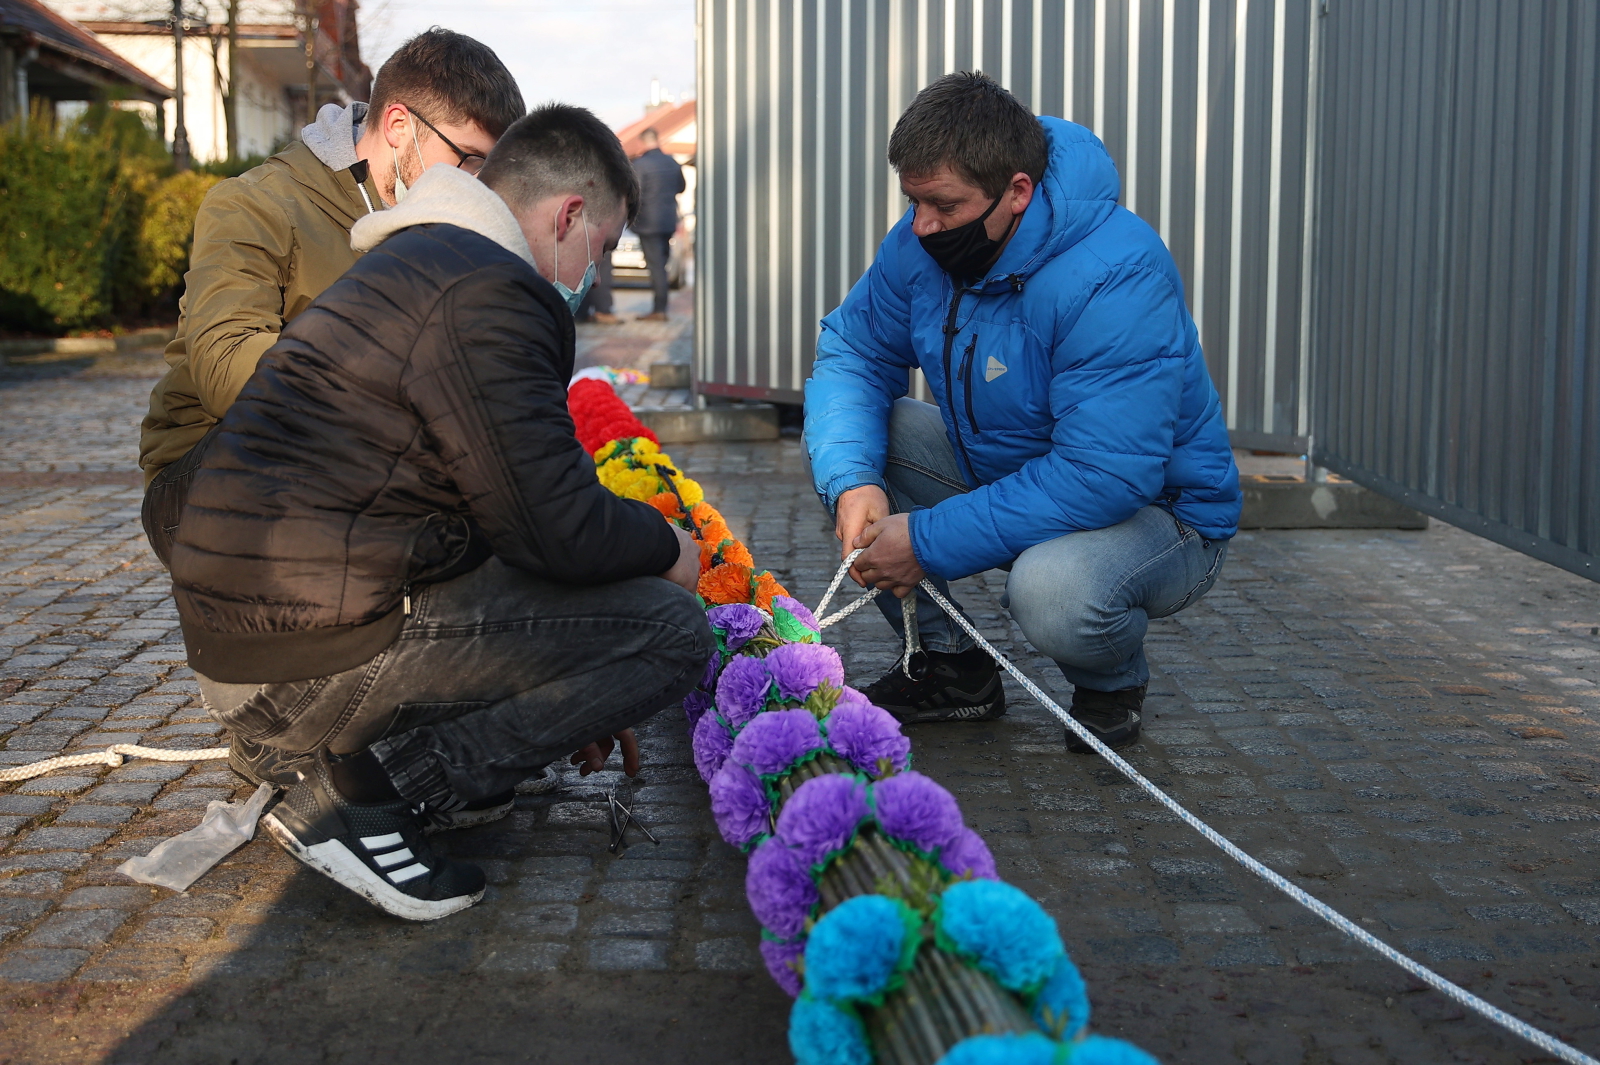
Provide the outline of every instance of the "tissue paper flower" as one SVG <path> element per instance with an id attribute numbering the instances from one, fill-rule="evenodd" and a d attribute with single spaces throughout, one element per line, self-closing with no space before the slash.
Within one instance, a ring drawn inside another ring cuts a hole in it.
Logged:
<path id="1" fill-rule="evenodd" d="M 800 935 L 804 930 L 805 922 L 821 897 L 808 869 L 795 853 L 778 838 L 770 837 L 757 846 L 751 854 L 747 870 L 746 889 L 752 912 L 762 926 L 774 935 L 787 939 Z"/>
<path id="2" fill-rule="evenodd" d="M 787 710 L 761 713 L 748 723 L 735 739 L 731 759 L 739 764 L 747 766 L 762 776 L 777 774 L 788 770 L 807 755 L 823 748 L 823 740 L 816 718 L 807 710 Z"/>
<path id="3" fill-rule="evenodd" d="M 770 830 L 770 805 L 762 782 L 746 768 L 730 759 L 718 770 L 709 783 L 712 812 L 722 836 L 730 845 L 745 849 Z"/>
<path id="4" fill-rule="evenodd" d="M 876 775 L 880 759 L 887 759 L 895 770 L 904 770 L 909 766 L 910 740 L 903 735 L 898 721 L 889 713 L 861 698 L 847 703 L 841 695 L 840 704 L 824 721 L 830 748 L 860 771 Z M 843 691 L 859 696 L 852 688 Z"/>
<path id="5" fill-rule="evenodd" d="M 930 854 L 955 839 L 964 827 L 956 800 L 942 786 L 920 773 L 909 771 L 878 781 L 873 788 L 873 797 L 878 823 L 888 835 Z"/>
<path id="6" fill-rule="evenodd" d="M 717 682 L 715 698 L 718 710 L 734 729 L 741 728 L 765 707 L 771 683 L 765 660 L 751 656 L 736 656 L 726 666 Z"/>
<path id="7" fill-rule="evenodd" d="M 786 644 L 771 651 L 764 661 L 781 698 L 802 702 L 824 680 L 837 687 L 844 684 L 843 665 L 835 649 L 819 644 Z"/>
<path id="8" fill-rule="evenodd" d="M 794 847 L 805 866 L 814 866 L 844 847 L 851 841 L 858 826 L 870 815 L 865 784 L 856 778 L 838 773 L 804 781 L 782 808 L 777 825 L 779 837 Z"/>
<path id="9" fill-rule="evenodd" d="M 696 767 L 704 781 L 708 783 L 722 766 L 731 750 L 734 737 L 716 713 L 705 713 L 695 727 L 691 745 Z"/>

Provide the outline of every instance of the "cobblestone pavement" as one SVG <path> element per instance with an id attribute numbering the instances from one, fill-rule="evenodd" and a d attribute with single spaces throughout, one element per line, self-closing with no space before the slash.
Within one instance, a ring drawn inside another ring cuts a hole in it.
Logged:
<path id="1" fill-rule="evenodd" d="M 784 1061 L 784 998 L 758 970 L 739 857 L 717 840 L 678 714 L 668 711 L 641 730 L 647 769 L 633 788 L 638 813 L 663 842 L 608 855 L 602 794 L 613 773 L 520 801 L 505 822 L 443 838 L 452 853 L 482 863 L 493 884 L 483 905 L 432 925 L 392 921 L 257 839 L 181 895 L 134 884 L 115 873 L 117 863 L 196 823 L 207 801 L 247 792 L 222 764 L 130 764 L 0 787 L 0 1060 L 21 1062 Z M 1241 535 L 1218 589 L 1186 613 L 1152 625 L 1149 730 L 1129 759 L 1247 849 L 1382 936 L 1506 1008 L 1594 1052 L 1599 1049 L 1599 729 L 1600 587 L 1438 524 L 1427 532 L 1286 532 Z M 1090 983 L 1100 1031 L 1131 1038 L 1171 1062 L 1333 1063 L 1538 1060 L 1532 1051 L 1360 952 L 1238 869 L 1097 761 L 1063 753 L 1060 726 L 1013 688 L 1010 714 L 996 723 L 916 729 L 917 766 L 953 788 L 1010 878 L 1047 904 Z M 183 659 L 165 578 L 138 535 L 138 490 L 115 484 L 0 485 L 0 765 L 126 740 L 197 748 L 217 742 Z M 771 444 L 674 446 L 756 555 L 810 603 L 833 571 L 837 550 L 801 475 L 795 440 Z M 65 427 L 41 453 L 84 463 L 114 443 L 72 430 L 129 417 L 117 390 L 69 374 L 41 382 L 0 379 L 0 425 L 20 406 L 53 401 Z M 959 581 L 957 592 L 985 629 L 1047 688 L 1065 689 L 1053 667 L 1033 655 L 998 605 L 1001 573 Z M 869 609 L 830 633 L 856 683 L 870 682 L 898 653 L 887 628 Z"/>

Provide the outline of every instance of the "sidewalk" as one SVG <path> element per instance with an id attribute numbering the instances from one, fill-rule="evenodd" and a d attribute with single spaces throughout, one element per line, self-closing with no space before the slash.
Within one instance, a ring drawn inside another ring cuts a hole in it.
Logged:
<path id="1" fill-rule="evenodd" d="M 505 822 L 447 837 L 450 852 L 483 864 L 493 885 L 482 906 L 429 926 L 392 921 L 257 839 L 180 896 L 122 880 L 114 865 L 197 822 L 207 800 L 247 793 L 222 763 L 130 765 L 0 787 L 0 1060 L 39 1062 L 786 1062 L 786 999 L 760 970 L 742 885 L 743 859 L 717 840 L 679 716 L 667 712 L 641 730 L 646 765 L 635 809 L 663 842 L 608 855 L 602 792 L 615 773 L 520 801 Z M 1600 972 L 1593 963 L 1600 913 L 1600 687 L 1600 587 L 1437 523 L 1428 532 L 1241 534 L 1217 590 L 1186 613 L 1152 625 L 1149 732 L 1129 759 L 1231 838 L 1332 905 L 1480 994 L 1593 1053 L 1600 1049 Z M 1168 1062 L 1338 1063 L 1530 1060 L 1532 1052 L 1363 954 L 1247 876 L 1097 761 L 1064 753 L 1060 727 L 1015 687 L 1001 722 L 915 730 L 916 766 L 952 788 L 1012 879 L 1049 907 L 1090 984 L 1098 1031 L 1134 1040 Z M 118 372 L 0 376 L 0 724 L 4 765 L 124 740 L 195 748 L 218 742 L 184 662 L 164 574 L 143 546 L 129 464 L 154 365 Z M 838 559 L 821 511 L 800 475 L 796 440 L 672 448 L 751 550 L 803 599 L 815 604 Z M 981 625 L 1047 688 L 1064 691 L 1058 673 L 1031 653 L 997 604 L 1003 573 L 958 581 L 957 592 Z M 829 633 L 856 684 L 870 683 L 899 653 L 887 628 L 870 608 Z"/>

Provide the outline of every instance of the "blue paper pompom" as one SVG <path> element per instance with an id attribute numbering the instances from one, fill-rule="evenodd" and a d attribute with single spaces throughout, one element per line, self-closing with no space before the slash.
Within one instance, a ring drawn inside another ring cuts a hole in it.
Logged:
<path id="1" fill-rule="evenodd" d="M 1055 969 L 1037 996 L 1032 1009 L 1032 1019 L 1048 1034 L 1054 1038 L 1074 1038 L 1084 1030 L 1090 1020 L 1090 1007 L 1086 985 L 1071 959 L 1064 954 L 1057 961 Z"/>
<path id="2" fill-rule="evenodd" d="M 806 989 L 811 995 L 830 1001 L 876 1000 L 891 988 L 891 981 L 907 961 L 907 947 L 915 948 L 907 915 L 911 913 L 903 904 L 879 895 L 863 895 L 847 900 L 823 916 L 812 929 L 805 950 Z"/>
<path id="3" fill-rule="evenodd" d="M 851 1012 L 803 993 L 792 1006 L 789 1034 L 789 1045 L 798 1065 L 870 1065 L 873 1059 L 861 1021 Z"/>
<path id="4" fill-rule="evenodd" d="M 938 1061 L 937 1065 L 1052 1065 L 1063 1048 L 1055 1042 L 1037 1033 L 1021 1034 L 988 1034 L 969 1037 L 956 1044 Z"/>
<path id="5" fill-rule="evenodd" d="M 1158 1060 L 1146 1052 L 1124 1041 L 1098 1036 L 1091 1036 L 1084 1040 L 1071 1045 L 1071 1050 L 1065 1061 L 1071 1065 L 1159 1065 Z"/>
<path id="6" fill-rule="evenodd" d="M 1002 881 L 972 880 L 955 883 L 944 891 L 934 917 L 940 946 L 971 958 L 1010 991 L 1025 993 L 1038 988 L 1055 970 L 1057 961 L 1065 952 L 1054 921 L 1026 893 Z"/>

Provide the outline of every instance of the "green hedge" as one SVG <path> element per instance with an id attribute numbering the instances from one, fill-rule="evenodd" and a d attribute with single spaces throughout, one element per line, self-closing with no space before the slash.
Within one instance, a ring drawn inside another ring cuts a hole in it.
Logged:
<path id="1" fill-rule="evenodd" d="M 25 128 L 9 127 L 0 132 L 0 288 L 0 328 L 53 333 L 112 323 L 117 315 L 147 315 L 174 297 L 187 265 L 195 212 L 204 193 L 221 178 L 211 174 L 173 174 L 162 143 L 133 113 L 96 107 L 75 122 L 56 126 L 41 112 Z"/>

